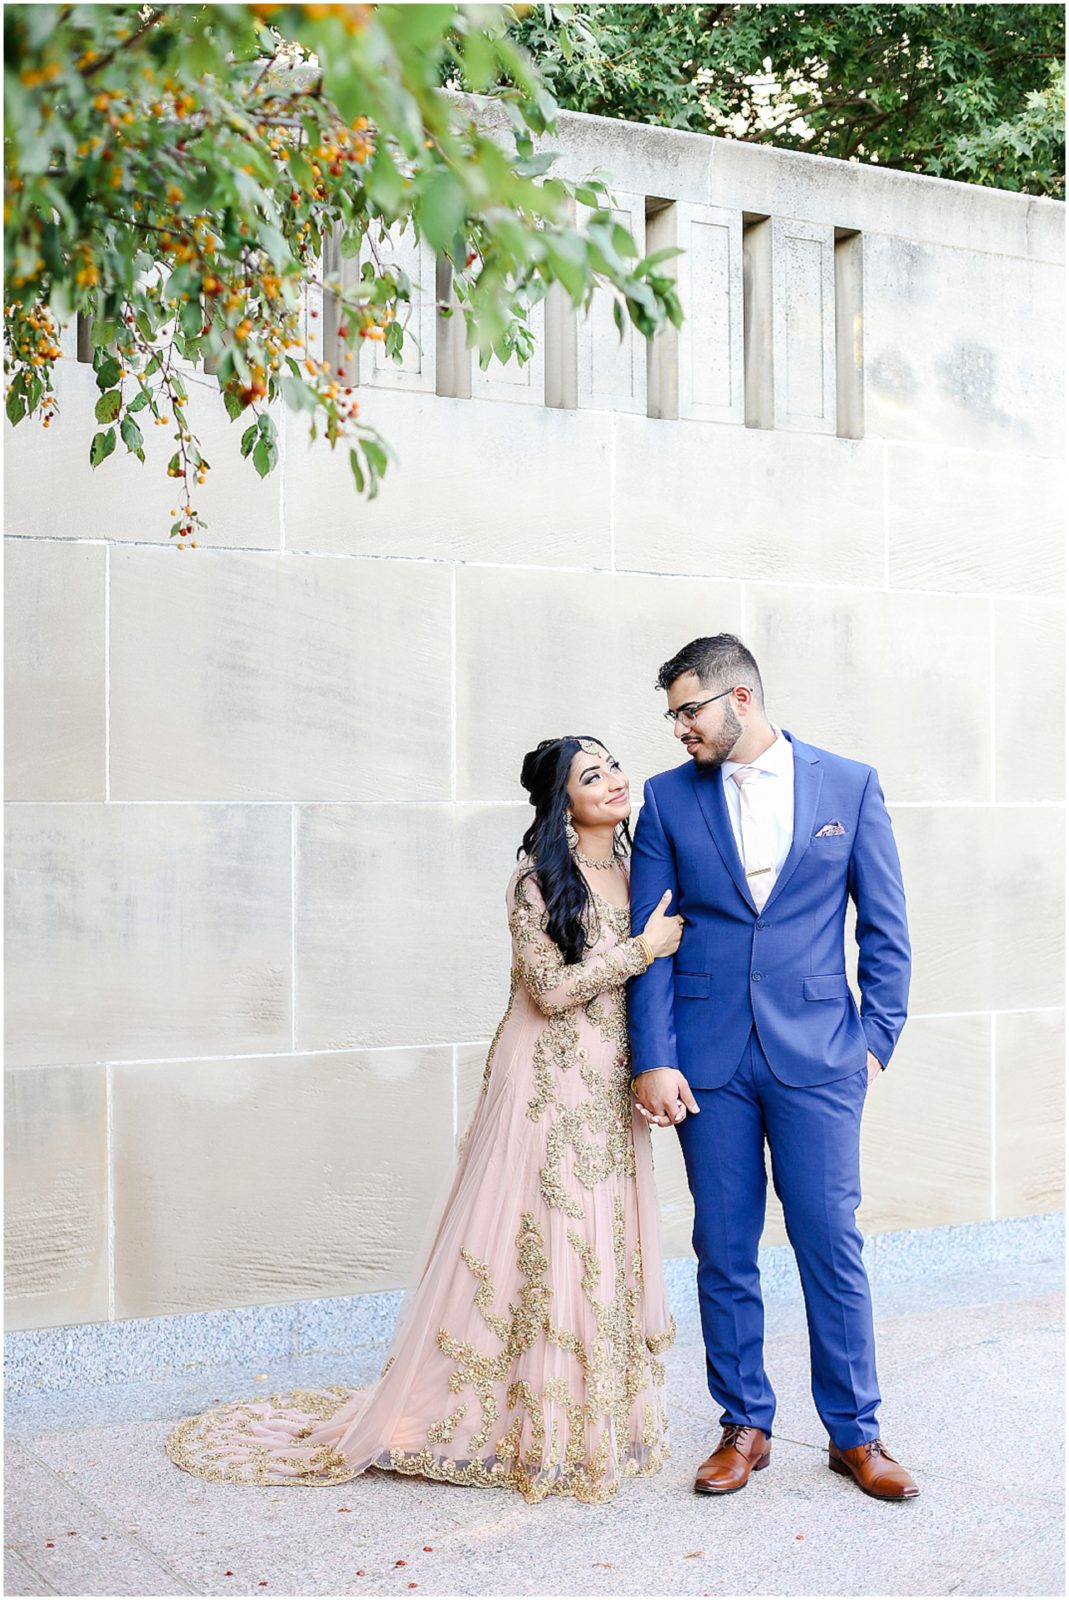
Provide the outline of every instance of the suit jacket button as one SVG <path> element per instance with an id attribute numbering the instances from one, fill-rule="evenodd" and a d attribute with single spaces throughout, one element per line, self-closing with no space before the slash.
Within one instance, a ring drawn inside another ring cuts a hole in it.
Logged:
<path id="1" fill-rule="evenodd" d="M 763 919 L 758 919 L 755 925 L 758 930 L 764 929 L 767 925 Z"/>
<path id="2" fill-rule="evenodd" d="M 756 982 L 761 981 L 762 975 L 760 972 L 755 972 L 751 974 L 751 976 L 753 981 Z"/>

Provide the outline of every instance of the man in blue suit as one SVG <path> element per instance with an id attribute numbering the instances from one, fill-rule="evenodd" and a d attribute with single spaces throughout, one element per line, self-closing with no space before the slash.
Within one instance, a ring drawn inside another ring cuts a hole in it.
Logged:
<path id="1" fill-rule="evenodd" d="M 767 720 L 757 662 L 736 636 L 724 634 L 692 641 L 660 669 L 671 723 L 690 760 L 649 780 L 635 834 L 631 879 L 632 923 L 640 928 L 667 888 L 685 925 L 676 957 L 656 962 L 627 986 L 634 1097 L 650 1123 L 676 1127 L 695 1204 L 694 1243 L 709 1389 L 721 1409 L 721 1442 L 697 1471 L 696 1491 L 732 1493 L 768 1463 L 776 1399 L 763 1366 L 764 1318 L 757 1261 L 766 1203 L 765 1141 L 805 1295 L 814 1402 L 829 1435 L 829 1466 L 880 1500 L 912 1499 L 919 1488 L 880 1441 L 872 1309 L 855 1212 L 860 1202 L 859 1136 L 868 1082 L 888 1064 L 906 1018 L 911 952 L 899 858 L 876 770 L 807 744 Z M 847 982 L 844 942 L 847 896 L 856 902 L 860 1012 Z"/>

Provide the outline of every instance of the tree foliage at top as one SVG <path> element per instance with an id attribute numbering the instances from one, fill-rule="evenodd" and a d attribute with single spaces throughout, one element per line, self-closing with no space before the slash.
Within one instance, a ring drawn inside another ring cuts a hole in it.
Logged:
<path id="1" fill-rule="evenodd" d="M 594 4 L 571 8 L 531 7 L 513 31 L 534 57 L 549 88 L 562 108 L 747 140 L 1040 195 L 1064 197 L 1065 17 L 1061 4 L 679 4 Z"/>
<path id="2" fill-rule="evenodd" d="M 682 313 L 663 252 L 642 259 L 630 233 L 615 220 L 603 176 L 575 183 L 552 174 L 554 152 L 535 149 L 535 137 L 551 130 L 556 108 L 525 51 L 506 31 L 515 14 L 500 5 L 196 5 L 5 5 L 5 405 L 11 423 L 53 416 L 61 327 L 78 313 L 87 320 L 99 399 L 87 453 L 96 468 L 121 447 L 144 460 L 145 426 L 170 430 L 176 447 L 166 470 L 177 482 L 172 534 L 181 549 L 200 523 L 194 498 L 209 469 L 190 421 L 189 384 L 213 387 L 241 431 L 241 451 L 262 476 L 279 460 L 273 400 L 307 414 L 313 432 L 347 444 L 357 489 L 372 494 L 388 464 L 388 448 L 363 416 L 348 371 L 353 350 L 374 339 L 396 360 L 415 334 L 409 318 L 415 295 L 434 299 L 436 282 L 415 285 L 398 265 L 390 242 L 410 229 L 450 262 L 454 297 L 481 358 L 526 359 L 532 350 L 528 310 L 556 283 L 581 307 L 601 285 L 614 294 L 614 310 L 648 337 Z M 319 286 L 334 314 L 340 348 L 326 361 L 307 353 L 300 319 L 308 285 Z M 495 84 L 512 132 L 496 139 L 475 123 L 470 102 L 442 91 L 445 75 L 474 92 Z M 359 270 L 323 272 L 324 248 L 329 239 Z M 570 198 L 592 208 L 582 232 L 569 221 Z"/>

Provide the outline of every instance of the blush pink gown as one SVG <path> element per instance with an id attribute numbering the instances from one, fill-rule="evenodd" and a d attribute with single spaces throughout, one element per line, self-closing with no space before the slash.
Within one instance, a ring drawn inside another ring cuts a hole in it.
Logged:
<path id="1" fill-rule="evenodd" d="M 337 1484 L 371 1467 L 459 1484 L 511 1487 L 532 1503 L 556 1493 L 596 1502 L 610 1499 L 624 1477 L 655 1474 L 668 1456 L 660 1354 L 672 1344 L 676 1329 L 667 1307 L 649 1129 L 631 1101 L 624 992 L 627 979 L 643 970 L 645 957 L 630 933 L 629 914 L 599 897 L 584 959 L 568 965 L 544 929 L 544 906 L 537 883 L 520 862 L 506 891 L 513 959 L 510 1001 L 490 1049 L 479 1099 L 459 1148 L 456 1172 L 421 1275 L 403 1307 L 384 1368 L 372 1386 L 283 1393 L 230 1403 L 179 1423 L 167 1440 L 167 1453 L 177 1465 L 208 1480 L 254 1484 Z"/>

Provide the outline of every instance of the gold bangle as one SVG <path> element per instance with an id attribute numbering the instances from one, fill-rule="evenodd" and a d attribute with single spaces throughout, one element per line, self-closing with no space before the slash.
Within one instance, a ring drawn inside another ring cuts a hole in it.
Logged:
<path id="1" fill-rule="evenodd" d="M 655 954 L 649 942 L 644 935 L 637 935 L 636 942 L 643 951 L 646 957 L 646 965 L 647 969 L 653 963 L 656 958 Z"/>

